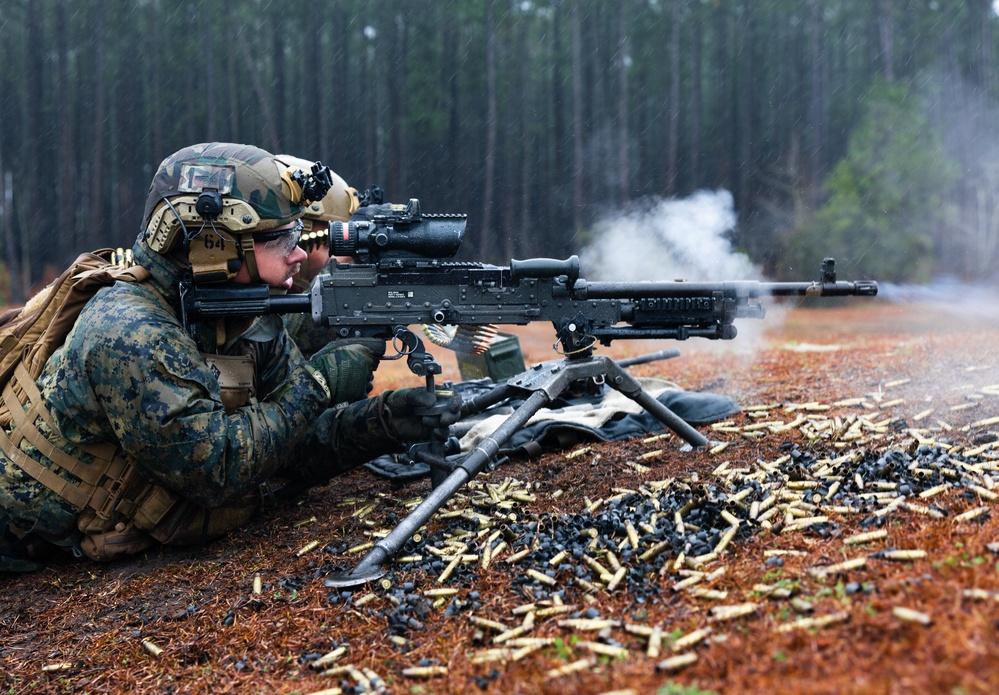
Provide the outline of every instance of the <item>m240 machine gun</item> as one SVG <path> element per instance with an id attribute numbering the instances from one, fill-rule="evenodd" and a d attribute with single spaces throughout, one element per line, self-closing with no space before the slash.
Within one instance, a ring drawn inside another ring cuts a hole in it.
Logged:
<path id="1" fill-rule="evenodd" d="M 315 278 L 309 295 L 272 295 L 266 286 L 188 286 L 182 288 L 184 322 L 219 316 L 310 312 L 315 323 L 330 328 L 331 339 L 380 338 L 393 341 L 397 352 L 387 358 L 406 357 L 411 372 L 426 379 L 427 389 L 435 390 L 434 378 L 442 369 L 409 325 L 452 326 L 520 325 L 541 321 L 552 323 L 561 359 L 538 364 L 464 404 L 463 415 L 471 415 L 518 395 L 527 397 L 506 421 L 469 453 L 444 457 L 442 443 L 419 444 L 411 451 L 415 459 L 429 463 L 439 472 L 431 494 L 371 550 L 351 572 L 326 579 L 330 587 L 351 587 L 383 576 L 386 564 L 456 491 L 489 466 L 504 443 L 534 415 L 577 381 L 598 378 L 642 406 L 693 447 L 706 445 L 705 437 L 641 388 L 640 384 L 613 360 L 595 353 L 596 347 L 624 339 L 735 339 L 737 319 L 766 317 L 763 300 L 769 297 L 819 297 L 876 296 L 878 287 L 874 281 L 839 281 L 831 257 L 823 261 L 819 280 L 808 282 L 723 281 L 719 282 L 590 282 L 581 277 L 579 258 L 511 260 L 508 266 L 453 261 L 465 232 L 465 215 L 422 214 L 416 198 L 404 206 L 381 206 L 365 219 L 333 224 L 330 233 L 331 256 L 353 256 L 354 264 L 339 264 Z"/>

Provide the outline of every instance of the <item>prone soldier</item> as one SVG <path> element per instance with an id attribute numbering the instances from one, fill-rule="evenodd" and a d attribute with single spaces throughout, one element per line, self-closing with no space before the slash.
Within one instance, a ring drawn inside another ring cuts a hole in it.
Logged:
<path id="1" fill-rule="evenodd" d="M 142 227 L 133 247 L 137 281 L 118 282 L 101 290 L 86 304 L 62 346 L 55 351 L 36 381 L 14 378 L 3 390 L 1 405 L 18 415 L 0 430 L 0 571 L 30 571 L 55 547 L 102 561 L 145 551 L 157 544 L 196 544 L 217 538 L 249 522 L 261 504 L 261 486 L 278 479 L 305 485 L 320 484 L 375 457 L 438 434 L 457 419 L 460 399 L 452 399 L 431 419 L 419 412 L 436 403 L 436 395 L 424 389 L 400 389 L 335 408 L 341 376 L 335 348 L 323 348 L 306 361 L 277 316 L 212 318 L 188 326 L 183 313 L 183 294 L 198 286 L 267 284 L 276 292 L 288 291 L 306 254 L 298 245 L 304 208 L 326 194 L 328 170 L 317 163 L 307 171 L 289 167 L 259 148 L 227 142 L 189 146 L 166 158 L 156 171 L 147 196 Z"/>

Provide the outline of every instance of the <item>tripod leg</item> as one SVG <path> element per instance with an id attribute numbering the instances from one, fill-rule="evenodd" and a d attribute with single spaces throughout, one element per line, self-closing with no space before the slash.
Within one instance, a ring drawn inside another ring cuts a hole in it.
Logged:
<path id="1" fill-rule="evenodd" d="M 606 383 L 640 405 L 662 422 L 665 426 L 674 432 L 694 447 L 704 446 L 708 444 L 708 440 L 689 424 L 643 389 L 638 381 L 611 359 L 603 356 L 595 359 L 606 360 Z"/>
<path id="2" fill-rule="evenodd" d="M 521 427 L 543 407 L 550 402 L 546 393 L 540 390 L 535 392 L 498 427 L 491 436 L 483 440 L 476 449 L 469 453 L 461 465 L 435 487 L 423 502 L 419 505 L 384 538 L 377 541 L 371 551 L 348 573 L 329 576 L 324 582 L 325 586 L 333 588 L 348 588 L 358 586 L 381 577 L 388 571 L 383 564 L 395 557 L 405 544 L 459 489 L 483 470 L 498 451 Z"/>

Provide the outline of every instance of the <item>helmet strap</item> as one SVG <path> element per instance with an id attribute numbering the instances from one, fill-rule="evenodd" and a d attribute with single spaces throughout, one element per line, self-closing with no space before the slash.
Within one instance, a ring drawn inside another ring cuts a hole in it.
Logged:
<path id="1" fill-rule="evenodd" d="M 245 233 L 241 235 L 240 246 L 243 257 L 243 261 L 246 265 L 252 283 L 260 283 L 260 279 L 256 262 L 253 237 L 251 233 Z"/>

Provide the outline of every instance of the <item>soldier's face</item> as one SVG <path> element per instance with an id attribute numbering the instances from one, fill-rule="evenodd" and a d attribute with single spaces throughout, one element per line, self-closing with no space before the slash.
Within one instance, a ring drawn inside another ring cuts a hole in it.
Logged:
<path id="1" fill-rule="evenodd" d="M 298 246 L 302 226 L 297 221 L 276 230 L 288 229 L 289 233 L 262 244 L 258 243 L 254 245 L 255 258 L 260 281 L 274 288 L 291 289 L 294 277 L 299 272 L 301 264 L 307 257 L 306 252 Z M 238 282 L 249 282 L 249 273 L 244 263 L 234 280 Z"/>

